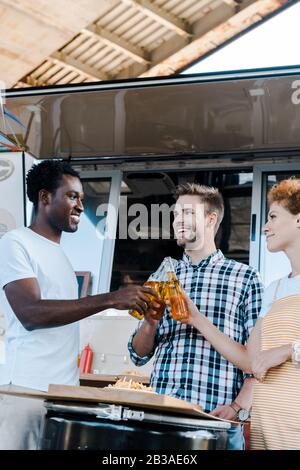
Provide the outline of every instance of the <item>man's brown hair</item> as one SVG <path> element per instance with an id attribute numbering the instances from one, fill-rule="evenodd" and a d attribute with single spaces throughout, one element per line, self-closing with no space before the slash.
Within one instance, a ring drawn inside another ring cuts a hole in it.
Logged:
<path id="1" fill-rule="evenodd" d="M 300 179 L 294 178 L 295 177 L 283 180 L 279 183 L 275 184 L 268 193 L 268 202 L 270 206 L 274 201 L 275 202 L 285 207 L 291 214 L 295 215 L 300 213 Z"/>
<path id="2" fill-rule="evenodd" d="M 224 214 L 224 203 L 223 198 L 221 194 L 217 188 L 207 186 L 194 183 L 184 183 L 177 186 L 174 192 L 174 195 L 176 202 L 180 196 L 188 195 L 199 196 L 201 201 L 204 205 L 205 215 L 215 211 L 217 215 L 217 222 L 215 228 L 215 234 L 216 234 L 222 221 Z"/>

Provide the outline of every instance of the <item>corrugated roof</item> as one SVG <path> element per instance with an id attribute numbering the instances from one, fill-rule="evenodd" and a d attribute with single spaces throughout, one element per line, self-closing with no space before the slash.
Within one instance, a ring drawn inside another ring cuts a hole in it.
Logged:
<path id="1" fill-rule="evenodd" d="M 172 74 L 187 66 L 288 3 L 295 3 L 287 0 L 75 0 L 0 0 L 1 33 L 0 46 L 0 77 L 8 87 L 55 85 L 150 76 L 163 76 Z"/>

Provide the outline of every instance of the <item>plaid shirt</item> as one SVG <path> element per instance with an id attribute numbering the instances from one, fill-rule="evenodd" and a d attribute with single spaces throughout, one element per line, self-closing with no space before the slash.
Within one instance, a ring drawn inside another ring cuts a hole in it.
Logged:
<path id="1" fill-rule="evenodd" d="M 155 352 L 153 368 L 150 379 L 150 383 L 158 392 L 201 405 L 206 413 L 221 405 L 230 403 L 236 398 L 243 384 L 243 373 L 219 354 L 203 337 L 194 327 L 173 320 L 168 312 L 160 322 L 156 333 L 154 350 L 147 356 L 139 358 L 132 346 L 132 341 L 136 331 L 131 337 L 127 345 L 134 365 L 141 366 L 148 362 Z M 176 274 L 182 285 L 200 311 L 220 330 L 237 342 L 245 344 L 259 314 L 263 287 L 258 273 L 252 268 L 246 265 L 224 257 L 221 251 L 217 251 L 196 265 L 192 264 L 188 255 L 184 253 L 182 260 L 176 262 Z"/>

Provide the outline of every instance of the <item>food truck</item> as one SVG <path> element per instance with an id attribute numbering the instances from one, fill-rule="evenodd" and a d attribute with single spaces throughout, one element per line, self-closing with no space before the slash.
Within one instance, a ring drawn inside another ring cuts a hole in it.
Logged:
<path id="1" fill-rule="evenodd" d="M 216 186 L 222 191 L 225 204 L 225 215 L 217 236 L 217 245 L 226 256 L 249 264 L 260 271 L 266 285 L 289 271 L 290 267 L 281 253 L 271 254 L 266 251 L 262 229 L 266 216 L 266 192 L 275 182 L 290 176 L 300 176 L 300 67 L 291 67 L 154 78 L 51 87 L 7 90 L 5 106 L 9 113 L 11 134 L 21 145 L 14 151 L 1 151 L 0 156 L 0 236 L 18 226 L 30 224 L 32 209 L 25 192 L 25 174 L 32 164 L 48 158 L 64 158 L 81 174 L 85 195 L 85 211 L 78 231 L 74 234 L 63 234 L 62 244 L 77 274 L 79 285 L 79 295 L 102 293 L 133 283 L 142 284 L 159 265 L 165 256 L 180 258 L 181 250 L 176 244 L 172 230 L 172 193 L 178 183 L 191 182 Z M 111 309 L 81 321 L 81 347 L 90 344 L 94 353 L 91 372 L 97 375 L 129 373 L 136 370 L 129 358 L 127 342 L 136 325 L 136 320 L 125 312 Z M 138 370 L 140 374 L 148 375 L 152 367 L 150 362 Z M 0 334 L 4 337 L 6 327 L 2 322 Z"/>
<path id="2" fill-rule="evenodd" d="M 259 269 L 266 285 L 290 269 L 283 256 L 266 252 L 261 229 L 266 217 L 266 193 L 269 186 L 284 177 L 300 174 L 300 67 L 290 67 L 150 79 L 142 79 L 42 88 L 16 89 L 6 92 L 6 108 L 17 120 L 5 119 L 11 130 L 27 150 L 0 152 L 0 236 L 10 229 L 30 222 L 32 207 L 26 197 L 24 175 L 33 163 L 45 158 L 63 158 L 69 161 L 82 177 L 85 194 L 85 212 L 77 234 L 63 236 L 63 246 L 74 267 L 84 294 L 94 294 L 116 289 L 131 282 L 142 284 L 159 265 L 165 256 L 180 257 L 181 252 L 173 238 L 171 224 L 162 224 L 156 213 L 166 216 L 173 203 L 172 192 L 177 184 L 187 181 L 212 185 L 220 188 L 225 200 L 225 216 L 217 237 L 218 245 L 226 255 Z M 83 345 L 90 341 L 94 347 L 93 368 L 101 372 L 126 370 L 131 368 L 125 347 L 120 353 L 115 350 L 131 330 L 136 322 L 124 312 L 109 311 L 104 315 L 92 317 L 82 322 Z M 106 334 L 99 340 L 98 334 L 111 327 L 111 320 L 116 314 L 119 318 L 123 338 L 111 345 Z M 97 350 L 96 343 L 101 343 L 103 348 Z M 151 212 L 151 204 L 159 210 Z M 147 213 L 140 214 L 142 205 Z"/>

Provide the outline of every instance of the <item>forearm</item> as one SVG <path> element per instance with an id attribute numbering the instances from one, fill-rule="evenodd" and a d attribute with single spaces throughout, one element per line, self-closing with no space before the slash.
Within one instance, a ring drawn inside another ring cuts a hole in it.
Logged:
<path id="1" fill-rule="evenodd" d="M 257 379 L 251 378 L 248 379 L 245 379 L 243 386 L 239 393 L 235 399 L 236 403 L 242 408 L 248 410 L 250 410 L 252 406 L 254 389 L 254 385 Z"/>
<path id="2" fill-rule="evenodd" d="M 200 314 L 193 320 L 193 325 L 218 352 L 222 356 L 232 363 L 245 372 L 251 373 L 251 361 L 246 346 L 243 345 L 233 340 L 228 336 L 223 333 L 208 320 L 204 315 Z"/>
<path id="3" fill-rule="evenodd" d="M 149 287 L 132 285 L 109 293 L 90 296 L 84 298 L 71 300 L 62 300 L 42 299 L 40 287 L 35 278 L 17 280 L 7 284 L 4 289 L 8 301 L 15 314 L 24 327 L 29 330 L 62 326 L 85 318 L 96 313 L 109 308 L 124 309 L 136 309 L 139 313 L 143 314 L 149 309 L 150 299 L 149 294 L 156 295 Z"/>
<path id="4" fill-rule="evenodd" d="M 151 325 L 145 321 L 144 321 L 141 326 L 136 333 L 132 341 L 132 346 L 134 350 L 139 357 L 143 357 L 149 355 L 153 350 L 155 345 L 156 325 Z"/>
<path id="5" fill-rule="evenodd" d="M 112 293 L 107 293 L 86 297 L 81 299 L 67 300 L 46 300 L 40 299 L 23 307 L 22 318 L 27 318 L 25 323 L 23 319 L 23 324 L 28 330 L 32 330 L 44 328 L 48 328 L 61 326 L 75 322 L 106 309 L 113 307 Z"/>
<path id="6" fill-rule="evenodd" d="M 292 360 L 293 350 L 293 343 L 291 343 L 275 348 L 274 347 L 274 352 L 278 353 L 277 354 L 278 360 L 278 365 L 279 365 L 285 362 L 290 361 Z"/>

